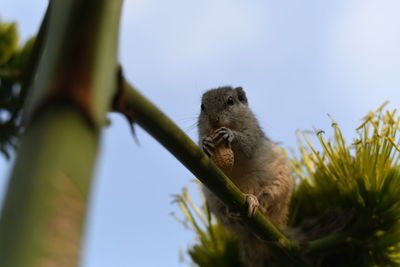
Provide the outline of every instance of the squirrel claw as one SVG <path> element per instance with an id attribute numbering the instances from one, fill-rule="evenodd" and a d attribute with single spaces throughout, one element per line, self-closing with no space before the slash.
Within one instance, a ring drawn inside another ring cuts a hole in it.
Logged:
<path id="1" fill-rule="evenodd" d="M 254 216 L 259 206 L 259 202 L 256 196 L 252 194 L 245 194 L 246 198 L 245 206 L 246 204 L 245 215 L 249 218 L 250 218 Z M 230 209 L 226 207 L 226 214 L 232 219 L 240 219 L 242 218 L 242 214 L 240 212 L 236 212 L 229 210 Z"/>
<path id="2" fill-rule="evenodd" d="M 247 217 L 250 218 L 254 216 L 259 206 L 259 202 L 256 196 L 252 194 L 245 194 L 246 198 L 247 212 Z"/>
<path id="3" fill-rule="evenodd" d="M 213 140 L 217 146 L 219 144 L 223 141 L 226 140 L 228 143 L 229 144 L 233 141 L 234 137 L 232 130 L 226 127 L 221 127 L 216 131 L 216 135 L 213 138 Z"/>
<path id="4" fill-rule="evenodd" d="M 208 137 L 204 137 L 202 140 L 202 148 L 205 153 L 210 157 L 212 157 L 214 154 L 215 146 L 212 138 Z"/>
<path id="5" fill-rule="evenodd" d="M 225 208 L 223 208 L 226 215 L 230 218 L 236 220 L 240 220 L 242 216 L 240 212 L 234 211 L 233 211 L 226 206 L 223 207 Z"/>
<path id="6" fill-rule="evenodd" d="M 238 212 L 227 211 L 228 216 L 232 219 L 241 219 L 241 214 Z"/>

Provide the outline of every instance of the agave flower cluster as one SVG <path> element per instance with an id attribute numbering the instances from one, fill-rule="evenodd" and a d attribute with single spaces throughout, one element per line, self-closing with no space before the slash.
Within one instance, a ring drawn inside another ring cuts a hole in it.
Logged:
<path id="1" fill-rule="evenodd" d="M 299 134 L 299 152 L 292 159 L 293 170 L 296 187 L 291 203 L 289 219 L 289 226 L 295 227 L 330 210 L 351 212 L 353 218 L 349 222 L 339 233 L 335 233 L 311 242 L 303 252 L 304 257 L 314 266 L 351 266 L 400 266 L 400 170 L 398 166 L 400 153 L 399 140 L 400 117 L 396 116 L 396 110 L 390 111 L 385 108 L 386 103 L 374 112 L 370 112 L 356 130 L 356 138 L 348 143 L 344 138 L 338 124 L 332 120 L 333 136 L 328 139 L 323 131 L 315 130 L 313 134 Z M 174 196 L 180 206 L 185 218 L 182 222 L 188 227 L 193 229 L 197 235 L 197 243 L 188 250 L 193 264 L 200 266 L 240 266 L 237 257 L 239 248 L 234 235 L 220 225 L 211 215 L 204 200 L 201 208 L 197 208 L 191 200 L 186 189 L 183 194 Z M 313 138 L 317 140 L 319 149 L 312 142 Z"/>

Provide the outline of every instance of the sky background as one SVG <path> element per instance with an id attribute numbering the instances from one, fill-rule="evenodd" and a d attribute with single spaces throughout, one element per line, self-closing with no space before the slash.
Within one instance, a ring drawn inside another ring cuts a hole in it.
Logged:
<path id="1" fill-rule="evenodd" d="M 241 86 L 246 90 L 250 105 L 268 136 L 286 148 L 296 148 L 296 130 L 322 129 L 331 134 L 329 114 L 337 121 L 348 139 L 355 137 L 354 129 L 360 124 L 360 119 L 370 110 L 375 109 L 386 100 L 390 101 L 389 108 L 398 108 L 400 103 L 400 15 L 400 0 L 374 0 L 281 1 L 207 0 L 200 1 L 184 0 L 158 1 L 154 0 L 125 0 L 121 24 L 120 57 L 127 78 L 196 141 L 197 135 L 195 124 L 200 105 L 200 97 L 205 90 L 224 85 Z M 103 133 L 99 158 L 95 174 L 81 267 L 185 266 L 189 263 L 179 263 L 179 252 L 194 243 L 194 234 L 184 228 L 170 216 L 170 211 L 179 213 L 171 201 L 171 194 L 179 193 L 184 186 L 190 186 L 193 197 L 197 194 L 192 174 L 145 132 L 137 128 L 140 146 L 136 145 L 125 120 L 119 116 L 110 114 L 111 124 Z M 47 4 L 46 0 L 0 0 L 0 15 L 3 21 L 18 21 L 22 41 L 36 33 Z M 3 194 L 12 163 L 0 156 L 0 198 Z"/>

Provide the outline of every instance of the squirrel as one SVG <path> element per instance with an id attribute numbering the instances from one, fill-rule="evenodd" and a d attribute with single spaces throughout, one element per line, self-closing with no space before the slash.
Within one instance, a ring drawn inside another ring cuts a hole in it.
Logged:
<path id="1" fill-rule="evenodd" d="M 232 170 L 226 173 L 229 178 L 245 195 L 248 208 L 247 215 L 252 216 L 258 208 L 272 223 L 282 230 L 286 225 L 289 204 L 293 189 L 293 180 L 289 162 L 277 146 L 263 132 L 255 116 L 249 108 L 246 94 L 242 87 L 231 87 L 227 86 L 209 90 L 202 95 L 201 111 L 198 120 L 199 145 L 208 156 L 212 157 L 218 144 L 223 141 L 229 144 L 235 156 Z M 214 194 L 204 187 L 203 191 L 207 202 L 211 210 L 223 224 L 237 233 L 243 246 L 242 261 L 246 266 L 265 266 L 269 260 L 268 251 L 264 244 L 249 230 L 245 228 L 239 217 L 229 210 Z M 212 137 L 209 136 L 213 129 L 217 129 Z"/>
<path id="2" fill-rule="evenodd" d="M 228 143 L 234 155 L 233 167 L 228 170 L 223 170 L 230 180 L 245 194 L 247 207 L 246 215 L 251 217 L 258 208 L 272 223 L 294 242 L 301 245 L 314 240 L 342 230 L 351 225 L 357 220 L 357 215 L 352 208 L 330 208 L 317 217 L 303 220 L 300 224 L 294 227 L 287 226 L 287 218 L 294 182 L 289 161 L 273 141 L 266 137 L 255 116 L 249 108 L 246 94 L 242 87 L 232 87 L 227 86 L 209 90 L 202 95 L 201 111 L 198 120 L 199 145 L 211 159 L 222 142 Z M 222 224 L 237 233 L 242 246 L 241 260 L 244 266 L 251 267 L 268 266 L 273 260 L 265 244 L 248 229 L 243 224 L 238 213 L 231 211 L 211 192 L 203 186 L 203 191 L 210 210 L 215 214 Z"/>

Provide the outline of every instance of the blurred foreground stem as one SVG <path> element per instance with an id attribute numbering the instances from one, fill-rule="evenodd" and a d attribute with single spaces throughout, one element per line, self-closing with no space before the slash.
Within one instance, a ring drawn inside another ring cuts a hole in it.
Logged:
<path id="1" fill-rule="evenodd" d="M 46 17 L 47 23 L 44 40 L 40 40 L 39 48 L 34 50 L 40 55 L 34 55 L 38 60 L 34 75 L 26 75 L 35 78 L 29 79 L 30 97 L 24 109 L 26 129 L 22 137 L 14 166 L 12 171 L 0 220 L 0 265 L 6 267 L 71 267 L 78 266 L 85 217 L 91 184 L 91 179 L 96 158 L 99 134 L 116 89 L 117 47 L 120 13 L 122 0 L 89 0 L 85 1 L 71 0 L 51 1 Z"/>

